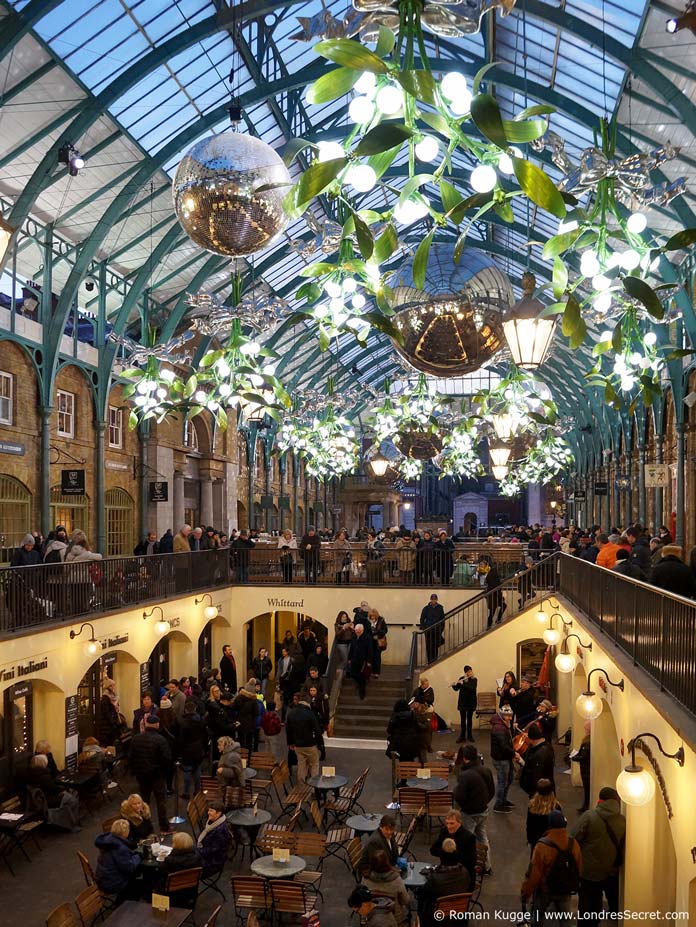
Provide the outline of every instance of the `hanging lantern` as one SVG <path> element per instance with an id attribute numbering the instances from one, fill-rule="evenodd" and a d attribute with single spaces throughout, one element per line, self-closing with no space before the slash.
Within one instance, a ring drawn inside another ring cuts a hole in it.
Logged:
<path id="1" fill-rule="evenodd" d="M 544 304 L 533 296 L 537 281 L 531 272 L 524 272 L 522 279 L 523 297 L 503 314 L 503 331 L 514 362 L 518 367 L 531 370 L 539 368 L 546 359 L 555 330 L 557 318 L 542 316 L 542 312 L 545 308 Z"/>
<path id="2" fill-rule="evenodd" d="M 492 472 L 494 477 L 498 482 L 504 479 L 508 472 L 508 467 L 505 465 L 492 465 Z"/>
<path id="3" fill-rule="evenodd" d="M 489 456 L 494 467 L 507 467 L 511 452 L 511 447 L 500 444 L 502 445 L 489 445 Z"/>
<path id="4" fill-rule="evenodd" d="M 369 460 L 369 465 L 375 477 L 380 478 L 384 476 L 390 464 L 389 460 L 378 451 L 376 455 Z"/>

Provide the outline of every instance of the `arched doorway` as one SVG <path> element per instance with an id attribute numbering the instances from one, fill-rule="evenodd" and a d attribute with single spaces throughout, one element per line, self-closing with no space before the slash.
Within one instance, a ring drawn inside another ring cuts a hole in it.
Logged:
<path id="1" fill-rule="evenodd" d="M 51 487 L 50 498 L 51 520 L 51 528 L 62 524 L 66 529 L 68 535 L 77 528 L 81 529 L 89 536 L 89 514 L 89 497 L 85 495 L 63 495 L 59 486 Z"/>
<path id="2" fill-rule="evenodd" d="M 0 718 L 0 793 L 4 796 L 10 793 L 15 778 L 25 770 L 33 751 L 34 731 L 33 683 L 29 681 L 12 685 L 4 690 L 2 704 L 2 714 Z"/>
<path id="3" fill-rule="evenodd" d="M 0 553 L 0 562 L 4 562 L 10 559 L 8 551 L 19 546 L 29 526 L 33 525 L 32 514 L 32 495 L 26 486 L 14 477 L 6 475 L 0 475 L 0 524 L 2 528 L 0 542 L 2 549 Z"/>
<path id="4" fill-rule="evenodd" d="M 195 657 L 192 642 L 186 635 L 179 631 L 174 630 L 166 634 L 157 642 L 150 655 L 148 664 L 150 687 L 155 701 L 159 702 L 160 692 L 171 678 L 179 678 L 190 674 L 197 675 L 198 668 L 191 665 Z"/>
<path id="5" fill-rule="evenodd" d="M 464 532 L 469 536 L 475 537 L 478 529 L 478 518 L 476 514 L 472 512 L 467 512 L 464 517 Z"/>
<path id="6" fill-rule="evenodd" d="M 286 633 L 290 630 L 296 642 L 300 632 L 305 625 L 309 626 L 317 641 L 326 649 L 328 638 L 328 627 L 305 613 L 286 610 L 275 610 L 257 615 L 245 624 L 245 657 L 247 671 L 261 646 L 266 648 L 275 667 L 280 657 L 280 652 Z"/>
<path id="7" fill-rule="evenodd" d="M 101 700 L 107 678 L 114 680 L 120 701 L 121 713 L 128 719 L 131 708 L 138 707 L 138 699 L 132 694 L 138 692 L 138 662 L 132 655 L 124 651 L 112 650 L 104 654 L 89 667 L 79 684 L 77 690 L 77 723 L 80 748 L 86 737 L 100 737 Z"/>
<path id="8" fill-rule="evenodd" d="M 131 556 L 135 544 L 135 504 L 131 495 L 125 490 L 121 488 L 111 488 L 105 494 L 107 556 Z"/>

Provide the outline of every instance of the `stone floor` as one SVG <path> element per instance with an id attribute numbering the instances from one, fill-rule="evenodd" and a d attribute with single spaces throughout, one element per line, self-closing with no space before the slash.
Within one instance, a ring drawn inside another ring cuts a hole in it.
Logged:
<path id="1" fill-rule="evenodd" d="M 12 860 L 16 875 L 14 879 L 4 866 L 0 871 L 0 890 L 5 916 L 0 919 L 4 924 L 37 927 L 44 924 L 47 914 L 56 906 L 75 897 L 85 885 L 75 851 L 81 849 L 95 864 L 97 855 L 93 843 L 96 835 L 101 832 L 100 821 L 116 813 L 121 796 L 117 789 L 112 789 L 111 801 L 85 818 L 83 830 L 75 835 L 44 830 L 40 838 L 42 853 L 30 847 L 31 864 L 15 853 Z M 528 849 L 525 842 L 526 797 L 517 784 L 513 784 L 509 799 L 515 803 L 514 813 L 507 815 L 491 813 L 489 827 L 492 849 L 493 874 L 486 879 L 481 897 L 482 904 L 493 921 L 493 911 L 520 912 L 519 886 L 528 861 Z M 337 770 L 353 779 L 368 765 L 370 769 L 362 799 L 366 811 L 382 813 L 390 799 L 391 767 L 381 745 L 356 742 L 339 747 L 329 747 L 327 759 Z M 348 911 L 345 902 L 354 884 L 352 875 L 341 861 L 329 856 L 325 864 L 323 887 L 325 902 L 320 907 L 322 927 L 344 927 L 348 922 Z M 572 787 L 563 762 L 565 747 L 556 745 L 558 796 L 571 823 L 575 820 L 582 797 L 581 790 Z M 219 899 L 213 892 L 208 891 L 202 896 L 196 915 L 196 923 L 202 926 Z M 412 849 L 418 860 L 432 861 L 428 851 L 430 841 L 427 831 L 417 834 Z M 242 864 L 238 858 L 229 865 L 221 884 L 229 897 L 229 874 L 248 872 L 248 861 Z M 433 749 L 454 749 L 455 734 L 434 734 Z M 227 925 L 235 922 L 232 904 L 226 904 L 217 923 Z M 475 733 L 475 739 L 484 756 L 488 757 L 489 736 L 487 732 Z"/>

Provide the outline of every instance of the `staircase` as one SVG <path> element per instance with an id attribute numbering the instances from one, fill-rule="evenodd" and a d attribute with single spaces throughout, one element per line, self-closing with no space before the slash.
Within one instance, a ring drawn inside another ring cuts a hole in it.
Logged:
<path id="1" fill-rule="evenodd" d="M 408 667 L 387 665 L 382 664 L 380 679 L 372 679 L 368 682 L 365 700 L 359 700 L 357 686 L 352 679 L 344 677 L 335 716 L 334 736 L 346 738 L 386 740 L 386 729 L 396 701 L 404 697 L 404 679 Z"/>

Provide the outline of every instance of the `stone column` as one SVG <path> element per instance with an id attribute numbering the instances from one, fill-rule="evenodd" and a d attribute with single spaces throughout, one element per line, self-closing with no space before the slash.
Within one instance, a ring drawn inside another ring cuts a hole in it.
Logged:
<path id="1" fill-rule="evenodd" d="M 222 530 L 229 532 L 232 527 L 238 527 L 237 522 L 238 478 L 238 465 L 236 459 L 234 462 L 225 464 L 225 509 L 223 515 L 223 523 Z"/>
<path id="2" fill-rule="evenodd" d="M 655 522 L 653 527 L 656 531 L 663 522 L 663 507 L 664 491 L 662 487 L 656 487 L 654 490 L 654 516 Z M 663 463 L 663 450 L 664 438 L 660 435 L 656 435 L 655 440 L 655 462 L 660 464 Z"/>
<path id="3" fill-rule="evenodd" d="M 645 444 L 638 445 L 639 456 L 638 489 L 638 520 L 644 528 L 646 524 L 646 497 L 645 474 L 645 467 L 647 459 L 647 450 Z"/>
<path id="4" fill-rule="evenodd" d="M 677 473 L 676 478 L 676 534 L 675 543 L 680 546 L 684 547 L 685 535 L 684 505 L 685 499 L 685 430 L 686 426 L 683 422 L 676 424 L 677 443 L 676 452 Z"/>
<path id="5" fill-rule="evenodd" d="M 95 470 L 96 522 L 96 551 L 106 556 L 106 521 L 104 476 L 105 478 L 105 435 L 106 423 L 98 420 L 95 425 Z M 141 533 L 144 516 L 141 499 L 140 523 Z"/>
<path id="6" fill-rule="evenodd" d="M 178 532 L 184 523 L 184 510 L 185 506 L 184 497 L 184 474 L 175 470 L 173 480 L 173 523 L 172 528 L 174 535 Z"/>
<path id="7" fill-rule="evenodd" d="M 202 475 L 200 482 L 200 491 L 201 507 L 200 522 L 204 529 L 213 523 L 213 481 L 211 475 Z"/>

